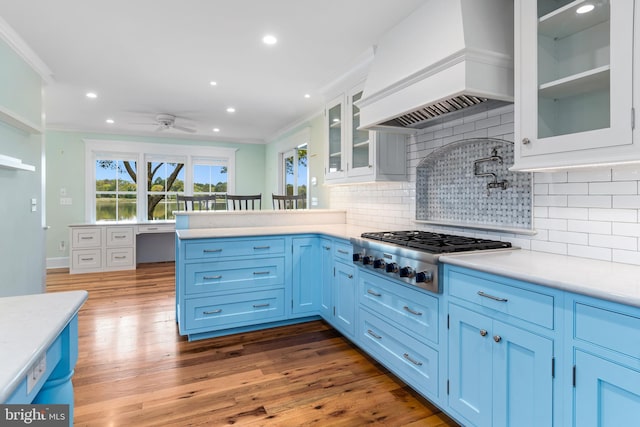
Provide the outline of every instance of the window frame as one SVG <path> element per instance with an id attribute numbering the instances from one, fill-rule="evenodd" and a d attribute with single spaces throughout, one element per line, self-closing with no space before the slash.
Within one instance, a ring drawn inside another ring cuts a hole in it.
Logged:
<path id="1" fill-rule="evenodd" d="M 294 189 L 294 194 L 298 194 L 298 187 L 301 183 L 297 182 L 298 168 L 298 151 L 302 146 L 306 146 L 307 152 L 307 174 L 305 183 L 307 190 L 306 199 L 306 206 L 310 206 L 310 194 L 309 157 L 310 135 L 310 130 L 306 128 L 286 138 L 283 142 L 282 148 L 278 154 L 278 194 L 286 194 L 286 174 L 285 159 L 293 153 L 294 155 L 294 178 L 295 182 Z"/>
<path id="2" fill-rule="evenodd" d="M 227 161 L 227 192 L 235 192 L 235 176 L 236 148 L 218 147 L 210 147 L 195 145 L 183 145 L 128 141 L 83 139 L 85 146 L 85 220 L 90 223 L 96 223 L 96 211 L 95 207 L 96 185 L 95 161 L 99 159 L 135 160 L 137 164 L 137 176 L 147 176 L 147 162 L 160 161 L 174 161 L 178 159 L 185 164 L 185 177 L 184 186 L 186 195 L 191 195 L 193 184 L 193 164 L 207 159 L 218 162 Z M 147 218 L 147 190 L 145 181 L 144 186 L 137 182 L 137 208 L 136 223 L 151 222 Z M 124 222 L 115 220 L 113 221 L 100 221 L 100 223 L 111 223 Z"/>

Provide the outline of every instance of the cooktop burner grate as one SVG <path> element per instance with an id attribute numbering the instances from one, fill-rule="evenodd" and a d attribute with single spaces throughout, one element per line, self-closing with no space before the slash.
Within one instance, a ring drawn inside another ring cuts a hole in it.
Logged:
<path id="1" fill-rule="evenodd" d="M 432 253 L 444 253 L 511 248 L 512 243 L 485 239 L 421 231 L 391 231 L 389 232 L 377 232 L 363 233 L 361 237 L 416 249 Z"/>

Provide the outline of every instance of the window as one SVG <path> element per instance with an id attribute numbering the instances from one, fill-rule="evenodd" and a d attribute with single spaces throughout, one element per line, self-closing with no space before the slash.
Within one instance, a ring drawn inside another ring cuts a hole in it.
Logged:
<path id="1" fill-rule="evenodd" d="M 302 195 L 307 196 L 308 169 L 307 166 L 307 144 L 303 144 L 282 154 L 283 188 L 282 187 L 283 194 L 290 195 Z"/>
<path id="2" fill-rule="evenodd" d="M 129 221 L 170 220 L 174 219 L 173 212 L 178 209 L 176 195 L 211 194 L 234 191 L 235 149 L 207 147 L 203 146 L 142 143 L 125 141 L 85 140 L 85 153 L 87 176 L 85 214 L 87 221 Z M 220 203 L 216 203 L 216 209 L 227 208 L 223 198 Z"/>
<path id="3" fill-rule="evenodd" d="M 136 161 L 131 159 L 125 160 L 120 160 L 105 158 L 95 159 L 95 209 L 97 221 L 116 221 L 135 220 L 137 216 L 137 208 Z"/>

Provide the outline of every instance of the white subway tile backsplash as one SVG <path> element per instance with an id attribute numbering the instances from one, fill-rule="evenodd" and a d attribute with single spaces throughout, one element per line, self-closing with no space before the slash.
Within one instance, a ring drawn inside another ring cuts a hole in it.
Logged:
<path id="1" fill-rule="evenodd" d="M 499 108 L 482 112 L 431 126 L 407 137 L 408 150 L 407 159 L 409 181 L 404 183 L 385 183 L 330 186 L 330 208 L 347 209 L 347 222 L 383 229 L 425 229 L 454 234 L 480 236 L 509 241 L 515 246 L 525 249 L 640 265 L 640 251 L 637 244 L 640 239 L 640 165 L 629 165 L 533 174 L 533 202 L 532 211 L 535 234 L 515 234 L 415 223 L 416 203 L 416 166 L 436 149 L 452 142 L 468 138 L 494 136 L 509 141 L 514 141 L 513 106 L 507 105 Z"/>
<path id="2" fill-rule="evenodd" d="M 627 195 L 632 194 L 638 194 L 638 186 L 637 181 L 617 181 L 613 182 L 595 182 L 589 183 L 589 194 L 599 194 L 616 195 L 623 194 Z"/>
<path id="3" fill-rule="evenodd" d="M 589 246 L 610 248 L 614 249 L 618 249 L 631 250 L 637 251 L 638 247 L 638 238 L 634 237 L 620 236 L 610 235 L 590 234 L 588 242 Z"/>

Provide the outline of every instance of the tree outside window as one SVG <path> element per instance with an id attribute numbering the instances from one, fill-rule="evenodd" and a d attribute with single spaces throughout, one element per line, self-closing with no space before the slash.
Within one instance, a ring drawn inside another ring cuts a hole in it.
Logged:
<path id="1" fill-rule="evenodd" d="M 135 220 L 137 215 L 137 202 L 136 165 L 136 161 L 116 160 L 96 160 L 96 172 L 95 193 L 96 221 L 118 221 Z"/>

